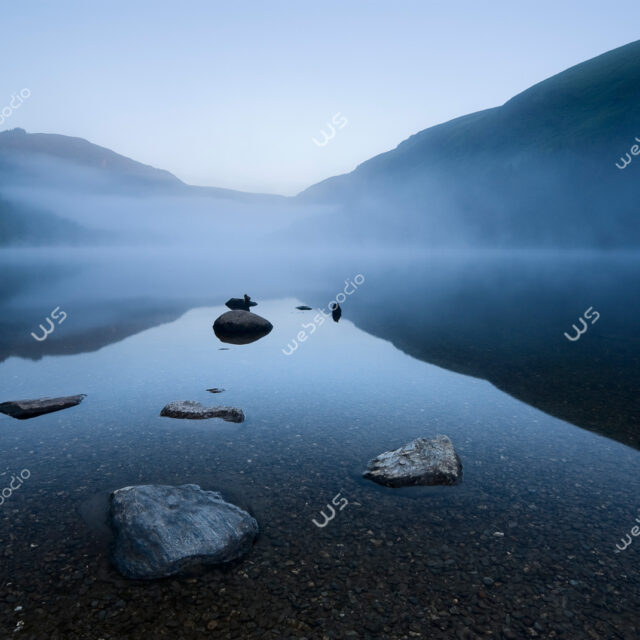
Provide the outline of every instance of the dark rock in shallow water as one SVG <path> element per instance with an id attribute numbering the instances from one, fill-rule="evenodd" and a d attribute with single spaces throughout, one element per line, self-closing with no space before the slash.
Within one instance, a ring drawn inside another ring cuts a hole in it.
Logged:
<path id="1" fill-rule="evenodd" d="M 443 435 L 439 435 L 431 439 L 419 438 L 396 450 L 384 452 L 369 462 L 364 477 L 380 484 L 391 487 L 396 487 L 416 485 L 453 485 L 461 482 L 462 466 L 460 459 L 448 437 Z"/>
<path id="2" fill-rule="evenodd" d="M 241 345 L 253 342 L 265 336 L 274 328 L 270 322 L 258 315 L 247 311 L 239 310 L 233 310 L 223 314 L 216 319 L 214 323 L 213 328 L 215 335 L 223 342 Z"/>
<path id="3" fill-rule="evenodd" d="M 72 396 L 52 398 L 44 398 L 24 400 L 8 401 L 0 404 L 0 412 L 18 419 L 27 419 L 48 413 L 57 411 L 78 405 L 87 394 L 80 394 Z"/>
<path id="4" fill-rule="evenodd" d="M 258 524 L 252 516 L 238 507 L 225 501 L 219 492 L 203 491 L 198 485 L 189 484 L 180 486 L 146 485 L 126 487 L 115 491 L 111 497 L 111 521 L 116 532 L 113 561 L 119 572 L 128 578 L 139 579 L 154 579 L 176 574 L 191 566 L 202 564 L 220 564 L 239 558 L 249 551 L 259 531 Z"/>
<path id="5" fill-rule="evenodd" d="M 167 417 L 185 419 L 198 419 L 221 418 L 226 421 L 235 422 L 243 422 L 245 418 L 243 411 L 237 408 L 221 406 L 217 407 L 206 407 L 195 401 L 176 401 L 168 404 L 163 408 L 160 415 Z"/>
<path id="6" fill-rule="evenodd" d="M 252 306 L 258 306 L 256 302 L 250 300 L 247 296 L 246 298 L 230 298 L 225 304 L 229 309 L 236 310 L 244 310 L 249 311 Z"/>
<path id="7" fill-rule="evenodd" d="M 226 390 L 222 388 L 210 388 L 205 390 L 209 391 L 207 392 L 216 393 L 220 393 Z"/>
<path id="8" fill-rule="evenodd" d="M 298 310 L 302 310 L 306 311 L 308 310 L 312 310 L 312 308 L 308 306 L 304 305 L 303 305 L 295 307 Z"/>

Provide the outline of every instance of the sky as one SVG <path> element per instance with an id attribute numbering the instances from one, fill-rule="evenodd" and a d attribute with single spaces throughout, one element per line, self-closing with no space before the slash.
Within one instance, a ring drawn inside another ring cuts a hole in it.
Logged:
<path id="1" fill-rule="evenodd" d="M 524 89 L 578 63 L 639 38 L 640 3 L 634 0 L 616 2 L 537 0 L 504 1 L 354 0 L 341 2 L 180 0 L 72 1 L 0 0 L 0 111 L 24 88 L 32 92 L 0 127 L 81 137 L 144 163 L 168 170 L 189 184 L 290 195 L 332 175 L 348 172 L 370 157 L 391 149 L 415 132 L 464 114 L 501 104 Z M 330 139 L 325 138 L 332 120 L 341 124 Z"/>

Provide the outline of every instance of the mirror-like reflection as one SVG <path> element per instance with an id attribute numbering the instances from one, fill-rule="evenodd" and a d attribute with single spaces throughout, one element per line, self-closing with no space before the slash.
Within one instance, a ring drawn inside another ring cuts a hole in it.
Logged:
<path id="1" fill-rule="evenodd" d="M 0 466 L 8 476 L 26 468 L 31 474 L 0 513 L 3 529 L 12 532 L 3 570 L 13 578 L 10 593 L 32 611 L 37 624 L 46 625 L 77 601 L 106 633 L 121 634 L 127 619 L 99 616 L 107 603 L 121 598 L 139 609 L 154 610 L 153 622 L 136 614 L 136 629 L 154 628 L 169 613 L 152 607 L 168 588 L 165 580 L 140 586 L 119 578 L 111 566 L 105 495 L 117 488 L 141 483 L 194 484 L 216 491 L 257 518 L 262 534 L 239 568 L 192 573 L 170 581 L 196 608 L 215 600 L 215 616 L 228 618 L 241 600 L 261 626 L 274 627 L 291 606 L 285 592 L 308 604 L 299 614 L 306 625 L 322 616 L 326 606 L 360 615 L 362 598 L 372 592 L 418 620 L 427 600 L 436 612 L 450 607 L 453 588 L 464 611 L 489 625 L 491 616 L 506 617 L 514 599 L 531 598 L 535 606 L 548 605 L 548 616 L 541 622 L 542 634 L 560 628 L 579 637 L 582 626 L 596 624 L 591 603 L 595 598 L 609 611 L 604 631 L 633 623 L 636 613 L 635 595 L 622 604 L 616 591 L 623 586 L 636 594 L 640 573 L 633 562 L 614 552 L 633 515 L 638 483 L 638 452 L 551 417 L 504 394 L 489 383 L 421 362 L 358 328 L 350 318 L 357 305 L 345 305 L 341 323 L 325 322 L 288 358 L 281 349 L 304 322 L 297 298 L 262 300 L 261 311 L 273 321 L 273 332 L 255 343 L 220 351 L 211 334 L 211 320 L 225 311 L 223 305 L 190 310 L 174 322 L 162 324 L 95 351 L 34 361 L 13 357 L 0 364 L 4 395 L 62 394 L 80 387 L 88 398 L 73 410 L 42 415 L 13 430 L 11 418 L 0 416 L 5 431 Z M 416 439 L 446 433 L 465 465 L 463 481 L 457 486 L 386 488 L 361 478 L 369 459 Z M 214 420 L 166 420 L 159 409 L 179 397 L 210 405 L 210 389 L 224 387 L 225 403 L 242 409 L 247 419 L 240 424 Z M 312 522 L 331 499 L 339 494 L 349 505 L 321 529 Z M 379 633 L 398 613 L 392 610 L 373 621 Z M 325 585 L 323 600 L 306 600 L 317 584 Z M 33 564 L 32 546 L 45 550 Z M 60 588 L 66 579 L 75 585 L 71 592 Z M 50 603 L 42 609 L 32 593 Z M 487 610 L 478 604 L 487 598 L 492 604 Z M 223 588 L 225 598 L 213 598 Z"/>
<path id="2" fill-rule="evenodd" d="M 640 386 L 640 345 L 636 330 L 640 304 L 633 294 L 640 284 L 640 258 L 629 253 L 444 253 L 425 256 L 356 252 L 332 255 L 265 253 L 254 258 L 261 268 L 248 267 L 226 271 L 223 280 L 212 279 L 229 257 L 176 252 L 91 252 L 75 254 L 30 251 L 9 253 L 1 267 L 11 277 L 6 281 L 0 336 L 0 359 L 16 356 L 38 359 L 46 355 L 80 353 L 111 344 L 152 326 L 173 321 L 190 308 L 229 301 L 229 293 L 250 288 L 262 297 L 296 295 L 310 308 L 330 315 L 329 305 L 351 273 L 366 272 L 366 282 L 344 301 L 339 311 L 364 330 L 385 339 L 412 356 L 452 370 L 488 380 L 511 395 L 557 417 L 639 448 L 640 436 L 637 427 L 640 404 L 636 391 Z M 29 336 L 50 310 L 60 306 L 70 317 L 41 343 Z M 281 345 L 287 350 L 304 346 L 297 338 L 302 328 L 302 341 L 319 325 L 317 312 Z M 564 334 L 576 335 L 571 326 L 586 312 L 599 320 L 577 341 L 569 341 Z"/>

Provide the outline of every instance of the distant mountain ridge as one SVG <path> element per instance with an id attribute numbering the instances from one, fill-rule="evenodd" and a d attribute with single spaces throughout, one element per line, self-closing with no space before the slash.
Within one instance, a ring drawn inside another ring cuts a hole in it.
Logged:
<path id="1" fill-rule="evenodd" d="M 289 201 L 285 196 L 249 193 L 217 188 L 187 185 L 169 172 L 143 164 L 80 138 L 54 134 L 29 133 L 20 128 L 0 132 L 0 246 L 39 247 L 50 245 L 89 246 L 150 241 L 150 235 L 159 232 L 157 213 L 161 202 L 176 210 L 176 223 L 181 225 L 186 236 L 190 231 L 188 220 L 195 220 L 183 214 L 195 209 L 202 210 L 214 226 L 243 208 L 258 211 L 269 211 Z M 126 219 L 118 226 L 108 220 L 121 209 L 124 201 L 134 223 L 147 216 L 147 230 L 132 230 Z M 96 203 L 104 208 L 102 213 L 95 214 Z M 144 203 L 147 196 L 152 203 L 145 209 Z M 95 215 L 81 215 L 83 210 Z M 169 236 L 175 240 L 175 234 L 167 232 Z M 76 209 L 75 216 L 69 209 Z"/>
<path id="2" fill-rule="evenodd" d="M 145 165 L 79 138 L 50 134 L 30 134 L 19 128 L 0 133 L 0 196 L 12 200 L 4 191 L 42 187 L 73 193 L 92 190 L 109 195 L 195 196 L 253 205 L 262 213 L 261 205 L 321 206 L 326 212 L 295 224 L 289 236 L 278 232 L 279 240 L 337 245 L 408 245 L 444 247 L 616 248 L 640 247 L 640 222 L 638 176 L 640 158 L 622 170 L 615 163 L 631 150 L 640 132 L 640 41 L 636 41 L 570 68 L 523 91 L 503 105 L 464 116 L 418 132 L 393 149 L 367 160 L 350 173 L 336 176 L 309 187 L 293 198 L 187 185 L 171 173 Z M 15 231 L 23 227 L 16 222 L 17 203 L 13 203 L 9 227 Z"/>
<path id="3" fill-rule="evenodd" d="M 548 245 L 615 247 L 640 244 L 637 177 L 630 175 L 634 169 L 640 170 L 640 161 L 621 172 L 614 163 L 627 152 L 640 132 L 640 40 L 588 60 L 529 88 L 501 106 L 470 114 L 416 133 L 392 150 L 365 161 L 351 173 L 332 177 L 306 189 L 296 197 L 299 201 L 338 205 L 344 234 L 356 233 L 365 238 L 404 238 L 437 244 Z"/>
<path id="4" fill-rule="evenodd" d="M 0 152 L 25 155 L 34 154 L 42 154 L 88 167 L 117 172 L 153 182 L 165 182 L 172 185 L 178 185 L 182 182 L 168 171 L 158 169 L 137 162 L 103 147 L 93 144 L 82 138 L 55 134 L 33 133 L 27 133 L 23 128 L 10 129 L 0 133 Z"/>
<path id="5" fill-rule="evenodd" d="M 0 184 L 2 180 L 2 174 L 22 172 L 39 159 L 61 161 L 79 168 L 93 170 L 117 179 L 124 180 L 130 188 L 163 190 L 175 192 L 179 194 L 198 195 L 244 201 L 243 202 L 285 200 L 283 196 L 242 192 L 223 188 L 194 186 L 186 184 L 170 172 L 141 163 L 81 138 L 56 134 L 36 133 L 27 133 L 24 129 L 17 128 L 0 132 Z"/>

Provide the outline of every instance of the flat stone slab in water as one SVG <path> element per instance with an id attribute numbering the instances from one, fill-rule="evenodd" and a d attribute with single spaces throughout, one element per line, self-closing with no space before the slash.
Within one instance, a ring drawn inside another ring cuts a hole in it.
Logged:
<path id="1" fill-rule="evenodd" d="M 72 396 L 52 398 L 44 398 L 10 401 L 0 403 L 0 412 L 18 419 L 28 419 L 41 415 L 65 409 L 77 405 L 82 401 L 86 394 L 80 394 Z"/>
<path id="2" fill-rule="evenodd" d="M 118 571 L 126 577 L 134 579 L 153 579 L 177 574 L 189 567 L 202 564 L 222 564 L 239 558 L 250 550 L 259 531 L 257 521 L 248 513 L 236 506 L 225 501 L 219 492 L 201 490 L 197 484 L 188 484 L 179 486 L 155 485 L 141 485 L 122 488 L 111 495 L 111 521 L 116 532 L 113 561 Z"/>
<path id="3" fill-rule="evenodd" d="M 363 476 L 368 479 L 385 486 L 396 487 L 422 485 L 454 485 L 460 483 L 462 476 L 462 463 L 452 444 L 451 440 L 445 435 L 438 435 L 431 439 L 419 438 L 396 450 L 385 452 L 370 461 Z"/>
<path id="4" fill-rule="evenodd" d="M 185 419 L 198 419 L 221 418 L 226 421 L 239 423 L 244 421 L 245 417 L 243 411 L 238 408 L 222 406 L 214 407 L 206 407 L 198 402 L 192 401 L 176 401 L 168 404 L 163 408 L 160 415 L 167 417 Z"/>

